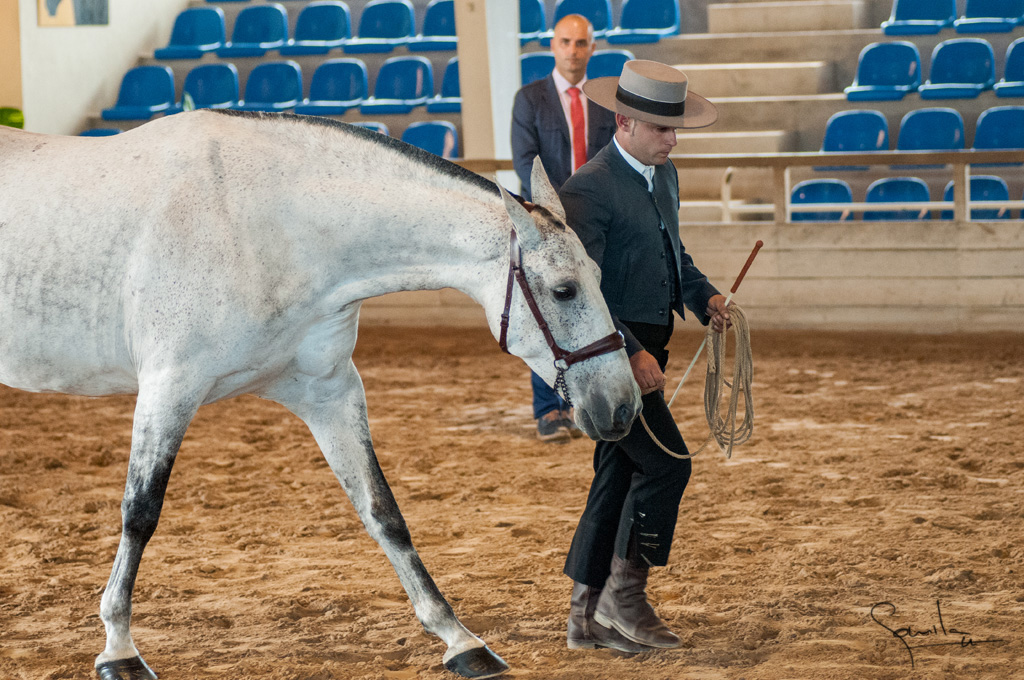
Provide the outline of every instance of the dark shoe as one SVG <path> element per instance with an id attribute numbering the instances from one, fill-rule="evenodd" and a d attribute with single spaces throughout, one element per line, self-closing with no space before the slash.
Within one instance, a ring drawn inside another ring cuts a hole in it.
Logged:
<path id="1" fill-rule="evenodd" d="M 681 644 L 679 639 L 656 614 L 646 598 L 645 592 L 649 568 L 633 565 L 615 555 L 612 560 L 611 571 L 594 612 L 594 620 L 601 625 L 613 629 L 628 639 L 640 644 L 658 648 L 677 648 Z"/>
<path id="2" fill-rule="evenodd" d="M 596 623 L 593 619 L 593 614 L 602 590 L 574 582 L 568 623 L 567 642 L 568 649 L 591 649 L 608 648 L 627 653 L 641 653 L 650 649 L 625 638 L 615 631 Z"/>
<path id="3" fill-rule="evenodd" d="M 572 438 L 580 438 L 584 436 L 584 434 L 575 424 L 572 410 L 571 409 L 567 411 L 561 411 L 561 415 L 563 427 L 567 430 Z"/>
<path id="4" fill-rule="evenodd" d="M 564 428 L 560 411 L 556 410 L 548 413 L 537 419 L 537 433 L 538 439 L 545 442 L 566 441 L 570 439 L 570 432 Z"/>

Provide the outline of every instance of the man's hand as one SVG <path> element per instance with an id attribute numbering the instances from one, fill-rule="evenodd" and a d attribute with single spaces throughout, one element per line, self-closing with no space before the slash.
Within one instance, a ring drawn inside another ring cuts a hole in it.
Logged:
<path id="1" fill-rule="evenodd" d="M 634 377 L 643 395 L 659 390 L 664 390 L 666 379 L 656 359 L 644 349 L 629 357 Z"/>
<path id="2" fill-rule="evenodd" d="M 725 296 L 718 294 L 710 298 L 707 305 L 706 314 L 711 317 L 710 323 L 714 331 L 721 333 L 731 327 L 731 319 L 727 308 Z"/>

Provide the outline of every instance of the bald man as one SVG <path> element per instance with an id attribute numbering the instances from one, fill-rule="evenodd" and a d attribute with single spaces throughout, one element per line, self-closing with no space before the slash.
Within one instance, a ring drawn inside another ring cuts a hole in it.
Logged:
<path id="1" fill-rule="evenodd" d="M 534 157 L 539 156 L 554 187 L 557 191 L 571 174 L 611 141 L 616 129 L 614 114 L 590 101 L 582 92 L 589 60 L 595 49 L 592 26 L 586 18 L 576 13 L 561 19 L 555 26 L 551 47 L 556 66 L 550 75 L 521 88 L 515 96 L 511 134 L 511 144 L 515 170 L 521 181 L 523 197 L 531 200 L 530 175 Z M 531 373 L 534 418 L 537 422 L 537 436 L 543 441 L 563 441 L 582 434 L 573 424 L 567 403 L 535 373 Z"/>

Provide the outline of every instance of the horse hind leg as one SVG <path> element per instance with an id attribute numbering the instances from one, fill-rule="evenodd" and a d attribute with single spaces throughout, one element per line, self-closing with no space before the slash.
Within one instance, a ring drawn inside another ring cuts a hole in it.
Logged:
<path id="1" fill-rule="evenodd" d="M 506 672 L 509 666 L 479 638 L 463 626 L 427 571 L 412 543 L 407 526 L 376 458 L 370 436 L 364 392 L 355 368 L 350 364 L 345 378 L 331 380 L 332 396 L 310 403 L 311 389 L 301 389 L 302 399 L 296 402 L 276 396 L 272 397 L 287 407 L 307 424 L 330 466 L 352 503 L 370 536 L 381 546 L 396 572 L 413 605 L 417 617 L 426 631 L 441 638 L 448 647 L 442 661 L 448 670 L 468 678 L 490 678 Z"/>
<path id="2" fill-rule="evenodd" d="M 180 387 L 180 382 L 164 378 L 152 389 L 140 388 L 134 416 L 131 451 L 122 506 L 122 534 L 110 577 L 101 600 L 100 614 L 106 630 L 106 647 L 96 660 L 96 672 L 101 680 L 155 680 L 157 676 L 142 659 L 133 641 L 130 629 L 133 591 L 143 551 L 156 528 L 173 464 L 184 434 L 198 407 L 201 399 L 194 397 L 183 398 L 168 392 Z"/>

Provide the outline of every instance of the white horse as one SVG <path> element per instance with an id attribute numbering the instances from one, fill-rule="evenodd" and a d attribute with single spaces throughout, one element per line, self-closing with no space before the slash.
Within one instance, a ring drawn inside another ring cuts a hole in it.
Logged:
<path id="1" fill-rule="evenodd" d="M 529 211 L 492 182 L 399 141 L 351 126 L 315 118 L 199 111 L 156 120 L 132 131 L 105 139 L 47 136 L 0 127 L 0 383 L 27 390 L 92 395 L 138 393 L 122 511 L 122 535 L 100 608 L 107 638 L 95 670 L 105 680 L 156 678 L 140 656 L 130 633 L 131 597 L 144 548 L 157 526 L 167 482 L 182 438 L 199 406 L 248 392 L 280 403 L 305 421 L 368 531 L 388 556 L 424 628 L 446 642 L 445 667 L 466 677 L 490 677 L 508 670 L 505 662 L 459 622 L 417 555 L 404 521 L 376 459 L 369 432 L 363 386 L 352 361 L 361 300 L 393 291 L 451 287 L 465 292 L 484 307 L 492 333 L 505 339 L 501 318 L 505 304 L 508 349 L 551 383 L 560 381 L 573 397 L 578 425 L 592 438 L 618 439 L 626 433 L 641 403 L 622 344 L 554 365 L 544 334 L 571 350 L 615 332 L 598 286 L 598 271 L 571 230 L 564 228 L 564 213 L 538 162 L 532 180 L 538 207 Z M 514 293 L 508 264 L 521 254 L 526 274 L 520 294 Z M 532 314 L 550 326 L 542 332 Z M 525 301 L 532 289 L 536 311 Z"/>

